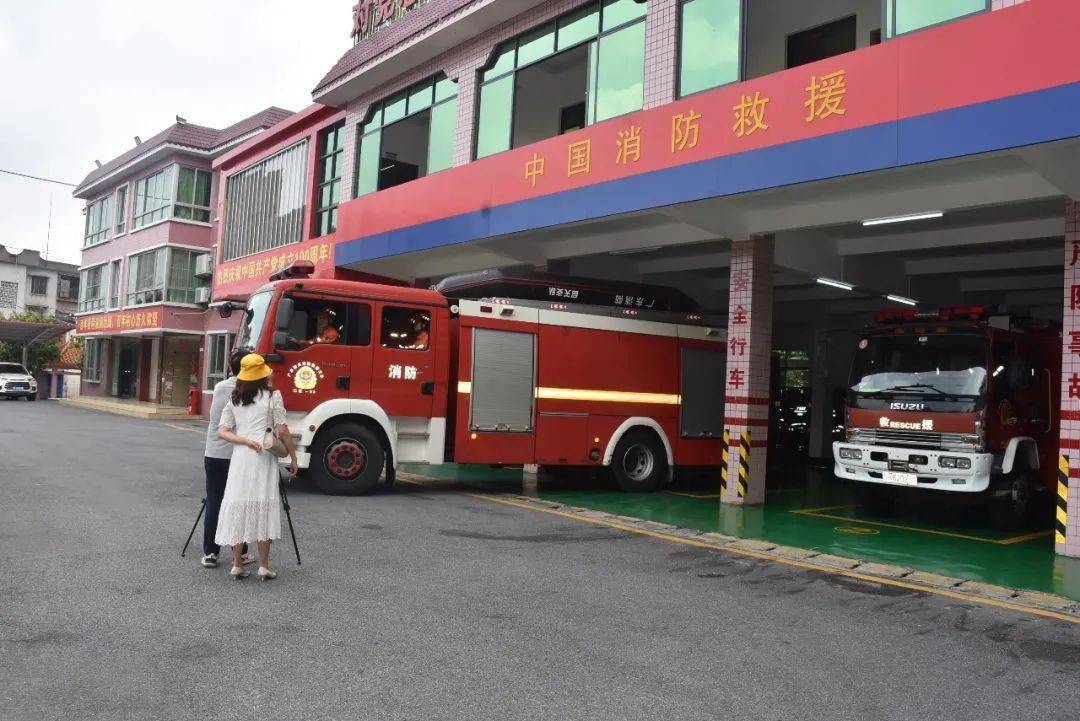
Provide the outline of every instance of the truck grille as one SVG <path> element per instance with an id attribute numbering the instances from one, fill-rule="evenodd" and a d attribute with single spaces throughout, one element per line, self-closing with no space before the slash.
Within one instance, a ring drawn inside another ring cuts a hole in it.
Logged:
<path id="1" fill-rule="evenodd" d="M 850 431 L 848 441 L 874 445 L 898 445 L 929 449 L 944 448 L 955 448 L 974 449 L 979 446 L 979 438 L 973 434 L 947 433 L 903 430 L 855 428 Z"/>

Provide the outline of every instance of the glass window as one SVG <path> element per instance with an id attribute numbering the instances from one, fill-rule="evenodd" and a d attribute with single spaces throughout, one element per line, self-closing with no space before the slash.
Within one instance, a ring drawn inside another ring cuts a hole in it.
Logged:
<path id="1" fill-rule="evenodd" d="M 84 346 L 84 357 L 82 377 L 82 381 L 93 382 L 101 382 L 101 354 L 103 341 L 99 339 L 86 339 Z"/>
<path id="2" fill-rule="evenodd" d="M 362 136 L 358 152 L 359 156 L 357 165 L 356 192 L 357 197 L 378 190 L 380 148 L 381 144 L 381 130 Z"/>
<path id="3" fill-rule="evenodd" d="M 103 242 L 108 239 L 111 220 L 112 195 L 87 205 L 85 213 L 85 224 L 84 247 L 90 246 Z"/>
<path id="4" fill-rule="evenodd" d="M 78 276 L 60 275 L 58 278 L 58 300 L 78 302 L 80 284 Z"/>
<path id="5" fill-rule="evenodd" d="M 132 222 L 132 227 L 136 229 L 168 217 L 173 201 L 176 171 L 176 166 L 172 165 L 136 182 L 135 187 L 135 204 Z"/>
<path id="6" fill-rule="evenodd" d="M 514 88 L 514 75 L 509 75 L 497 81 L 483 85 L 480 92 L 480 107 L 476 157 L 480 158 L 509 149 L 511 137 L 511 123 Z"/>
<path id="7" fill-rule="evenodd" d="M 81 271 L 80 285 L 83 292 L 82 299 L 79 304 L 79 312 L 87 312 L 103 309 L 105 304 L 103 277 L 105 266 L 100 265 Z"/>
<path id="8" fill-rule="evenodd" d="M 126 229 L 127 199 L 127 185 L 119 187 L 116 191 L 114 204 L 115 208 L 114 229 L 114 234 L 117 235 L 124 233 Z"/>
<path id="9" fill-rule="evenodd" d="M 595 37 L 599 31 L 599 12 L 596 6 L 590 5 L 561 18 L 558 22 L 557 50 L 561 51 Z"/>
<path id="10" fill-rule="evenodd" d="M 111 263 L 109 304 L 109 309 L 116 309 L 120 307 L 120 303 L 122 283 L 121 271 L 122 260 L 116 260 Z"/>
<path id="11" fill-rule="evenodd" d="M 494 61 L 490 65 L 482 74 L 482 81 L 487 81 L 496 78 L 513 69 L 516 65 L 516 41 L 511 41 L 504 46 L 495 57 Z"/>
<path id="12" fill-rule="evenodd" d="M 166 260 L 166 248 L 160 248 L 151 251 L 130 257 L 128 263 L 128 290 L 126 300 L 126 305 L 137 305 L 162 302 L 165 296 Z"/>
<path id="13" fill-rule="evenodd" d="M 643 106 L 646 3 L 636 0 L 595 0 L 515 39 L 505 43 L 487 68 L 482 70 L 475 156 L 481 158 L 514 147 L 518 147 L 602 120 L 637 110 Z"/>
<path id="14" fill-rule="evenodd" d="M 741 0 L 687 0 L 682 7 L 680 50 L 680 94 L 684 95 L 738 81 L 740 77 Z"/>
<path id="15" fill-rule="evenodd" d="M 273 297 L 272 292 L 265 291 L 251 296 L 245 314 L 244 322 L 240 330 L 240 337 L 236 348 L 252 351 L 257 347 L 265 324 L 270 304 Z"/>
<path id="16" fill-rule="evenodd" d="M 555 23 L 524 34 L 519 40 L 517 58 L 517 66 L 521 67 L 553 54 L 555 50 Z"/>
<path id="17" fill-rule="evenodd" d="M 989 8 L 989 0 L 887 0 L 888 27 L 892 29 L 891 35 L 899 35 L 971 14 L 984 11 Z"/>
<path id="18" fill-rule="evenodd" d="M 337 228 L 338 205 L 340 201 L 341 178 L 344 142 L 344 121 L 322 131 L 319 140 L 319 148 L 318 169 L 319 183 L 316 196 L 318 205 L 315 215 L 315 236 L 323 236 L 335 232 Z"/>
<path id="19" fill-rule="evenodd" d="M 41 296 L 47 295 L 48 285 L 48 276 L 30 276 L 30 294 Z"/>
<path id="20" fill-rule="evenodd" d="M 184 249 L 170 248 L 168 276 L 168 283 L 166 291 L 166 300 L 170 302 L 193 304 L 195 300 L 195 290 L 197 286 L 197 281 L 195 275 L 195 266 L 196 258 L 202 253 Z"/>
<path id="21" fill-rule="evenodd" d="M 365 346 L 370 344 L 371 313 L 370 305 L 362 303 L 347 303 L 314 298 L 298 297 L 294 299 L 294 313 L 288 332 L 290 342 L 296 346 L 308 346 L 324 344 L 330 344 L 354 346 Z"/>
<path id="22" fill-rule="evenodd" d="M 391 307 L 383 307 L 382 317 L 381 346 L 388 349 L 426 351 L 429 346 L 430 312 L 425 310 L 409 308 Z"/>
<path id="23" fill-rule="evenodd" d="M 222 259 L 227 261 L 302 241 L 308 179 L 308 142 L 304 140 L 228 177 L 226 188 L 223 252 Z"/>
<path id="24" fill-rule="evenodd" d="M 210 219 L 211 185 L 211 172 L 185 167 L 179 167 L 176 202 L 174 212 L 174 217 L 208 223 Z"/>
<path id="25" fill-rule="evenodd" d="M 439 104 L 432 109 L 430 123 L 430 138 L 428 154 L 427 169 L 428 175 L 451 167 L 453 160 L 457 121 L 457 100 L 454 96 L 450 101 Z"/>
<path id="26" fill-rule="evenodd" d="M 217 383 L 226 379 L 229 375 L 229 356 L 235 336 L 230 333 L 219 333 L 207 335 L 207 369 L 206 390 L 212 390 Z"/>
<path id="27" fill-rule="evenodd" d="M 358 128 L 360 136 L 357 150 L 354 189 L 356 196 L 396 186 L 446 168 L 452 164 L 456 131 L 457 83 L 439 74 L 372 107 L 370 120 Z"/>
<path id="28" fill-rule="evenodd" d="M 433 90 L 433 86 L 429 84 L 424 85 L 414 89 L 409 93 L 407 108 L 407 113 L 411 115 L 417 112 L 424 110 L 432 105 Z"/>
<path id="29" fill-rule="evenodd" d="M 595 116 L 596 122 L 641 109 L 643 104 L 645 37 L 645 23 L 638 23 L 614 33 L 601 37 L 599 41 L 599 66 L 597 71 Z"/>
<path id="30" fill-rule="evenodd" d="M 402 119 L 406 116 L 407 106 L 407 95 L 403 93 L 386 101 L 383 114 L 383 125 L 385 126 Z"/>
<path id="31" fill-rule="evenodd" d="M 603 23 L 602 30 L 607 31 L 633 21 L 643 19 L 646 14 L 647 8 L 646 3 L 638 0 L 603 0 Z"/>

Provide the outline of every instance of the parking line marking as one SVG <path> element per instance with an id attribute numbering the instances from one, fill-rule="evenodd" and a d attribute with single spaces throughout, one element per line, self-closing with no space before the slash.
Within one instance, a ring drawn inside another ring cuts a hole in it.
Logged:
<path id="1" fill-rule="evenodd" d="M 549 514 L 624 531 L 657 539 L 781 564 L 884 585 L 937 595 L 957 600 L 1079 624 L 1080 618 L 1049 610 L 1025 606 L 1002 600 L 973 596 L 959 592 L 920 585 L 895 579 L 864 574 L 854 570 L 846 570 L 748 550 L 715 545 L 709 543 L 638 528 L 614 521 L 585 517 L 557 509 L 537 507 L 524 501 L 534 500 L 524 496 L 520 502 L 513 497 L 503 498 L 467 491 L 454 491 L 455 493 L 476 499 Z"/>
<path id="2" fill-rule="evenodd" d="M 791 510 L 789 513 L 833 520 L 837 520 L 881 527 L 955 538 L 999 545 L 1010 545 L 1051 535 L 1053 531 L 1049 529 L 1024 535 L 1002 539 L 993 539 L 956 532 L 922 528 L 899 524 L 867 520 L 857 517 L 844 516 L 822 513 L 820 511 L 851 507 L 845 506 L 828 507 L 820 509 L 809 509 Z"/>

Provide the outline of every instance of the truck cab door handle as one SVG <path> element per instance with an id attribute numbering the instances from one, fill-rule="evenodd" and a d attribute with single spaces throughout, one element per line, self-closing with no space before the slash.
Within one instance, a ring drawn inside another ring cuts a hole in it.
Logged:
<path id="1" fill-rule="evenodd" d="M 435 388 L 435 383 L 430 381 L 421 383 L 420 389 L 422 394 L 427 395 L 433 395 Z"/>
<path id="2" fill-rule="evenodd" d="M 336 385 L 337 389 L 342 390 L 347 390 L 350 388 L 351 378 L 348 376 L 339 376 L 336 380 Z"/>

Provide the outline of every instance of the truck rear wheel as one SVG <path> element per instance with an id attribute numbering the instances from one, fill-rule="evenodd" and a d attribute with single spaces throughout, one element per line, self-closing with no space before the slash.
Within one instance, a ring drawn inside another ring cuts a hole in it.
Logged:
<path id="1" fill-rule="evenodd" d="M 369 492 L 376 484 L 384 467 L 386 455 L 379 438 L 370 428 L 357 423 L 340 423 L 319 434 L 312 447 L 310 466 L 312 482 L 323 492 L 335 495 L 361 495 Z"/>
<path id="2" fill-rule="evenodd" d="M 1023 527 L 1030 519 L 1034 502 L 1034 489 L 1028 474 L 1020 470 L 1002 478 L 991 485 L 991 496 L 987 510 L 991 524 L 999 529 L 1012 530 Z"/>
<path id="3" fill-rule="evenodd" d="M 636 430 L 625 434 L 616 446 L 612 458 L 612 469 L 615 480 L 620 489 L 625 492 L 652 492 L 668 475 L 668 464 L 664 448 L 657 437 L 651 432 Z"/>

